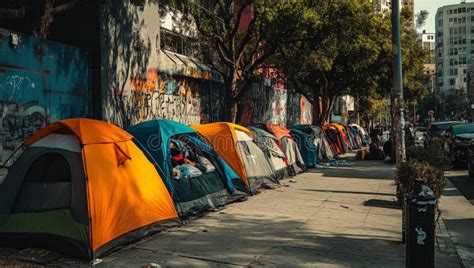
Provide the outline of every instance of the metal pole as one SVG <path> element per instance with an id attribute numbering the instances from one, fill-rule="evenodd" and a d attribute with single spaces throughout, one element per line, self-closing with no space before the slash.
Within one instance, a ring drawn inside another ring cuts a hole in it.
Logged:
<path id="1" fill-rule="evenodd" d="M 397 157 L 396 158 L 397 164 L 400 163 L 405 162 L 406 158 L 405 145 L 405 131 L 404 108 L 403 95 L 402 72 L 402 66 L 400 34 L 400 4 L 399 0 L 394 0 L 392 3 L 392 28 L 393 60 L 393 76 L 395 101 L 394 102 L 397 108 L 395 111 L 395 125 Z"/>

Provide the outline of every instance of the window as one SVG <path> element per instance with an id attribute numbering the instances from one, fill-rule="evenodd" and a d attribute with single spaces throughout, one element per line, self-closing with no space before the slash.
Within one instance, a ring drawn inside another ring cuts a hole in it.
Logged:
<path id="1" fill-rule="evenodd" d="M 449 82 L 450 85 L 455 85 L 455 79 L 450 79 Z"/>
<path id="2" fill-rule="evenodd" d="M 463 79 L 464 82 L 467 82 L 467 78 L 465 76 Z"/>
<path id="3" fill-rule="evenodd" d="M 161 48 L 175 53 L 185 55 L 192 58 L 199 58 L 199 46 L 197 42 L 194 42 L 192 38 L 188 37 L 178 34 L 166 29 L 162 28 L 160 32 L 160 38 Z"/>
<path id="4" fill-rule="evenodd" d="M 25 176 L 20 190 L 18 194 L 13 208 L 13 212 L 26 212 L 50 210 L 64 208 L 71 208 L 71 202 L 72 191 L 71 182 L 71 173 L 68 161 L 60 153 L 46 153 L 37 158 L 30 166 Z"/>

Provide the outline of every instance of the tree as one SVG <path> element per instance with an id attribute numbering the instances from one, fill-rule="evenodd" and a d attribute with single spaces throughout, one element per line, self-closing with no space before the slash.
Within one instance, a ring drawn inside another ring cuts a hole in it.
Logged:
<path id="1" fill-rule="evenodd" d="M 420 12 L 416 14 L 416 27 L 419 28 L 423 27 L 425 24 L 429 14 L 430 13 L 426 10 L 421 10 Z"/>
<path id="2" fill-rule="evenodd" d="M 87 5 L 89 1 L 73 0 L 42 0 L 38 1 L 32 0 L 18 0 L 16 1 L 9 0 L 1 2 L 0 6 L 0 19 L 23 19 L 29 17 L 33 17 L 33 34 L 37 37 L 45 39 L 47 37 L 50 26 L 53 21 L 55 16 L 59 14 L 64 13 L 80 5 Z"/>
<path id="3" fill-rule="evenodd" d="M 382 26 L 383 17 L 373 11 L 373 6 L 366 1 L 355 1 L 343 0 L 341 1 L 311 1 L 306 8 L 306 16 L 301 18 L 306 22 L 300 24 L 307 27 L 302 33 L 303 35 L 296 45 L 282 46 L 280 50 L 279 65 L 284 72 L 286 77 L 296 91 L 302 94 L 312 102 L 314 107 L 313 123 L 319 124 L 328 120 L 333 104 L 337 97 L 346 94 L 366 94 L 376 87 L 378 74 L 376 68 L 381 67 L 380 60 L 385 60 L 379 58 L 389 47 L 387 46 L 390 35 Z"/>
<path id="4" fill-rule="evenodd" d="M 221 74 L 224 84 L 224 121 L 234 121 L 237 112 L 236 104 L 250 87 L 254 80 L 262 77 L 262 70 L 271 67 L 268 62 L 276 54 L 278 47 L 282 44 L 294 43 L 297 37 L 295 33 L 300 26 L 300 18 L 303 14 L 302 1 L 291 0 L 285 1 L 262 0 L 258 1 L 246 0 L 225 0 L 219 1 L 211 0 L 177 1 L 174 6 L 184 13 L 186 18 L 195 25 L 198 32 L 198 41 L 201 45 L 204 62 L 212 66 L 214 70 Z"/>

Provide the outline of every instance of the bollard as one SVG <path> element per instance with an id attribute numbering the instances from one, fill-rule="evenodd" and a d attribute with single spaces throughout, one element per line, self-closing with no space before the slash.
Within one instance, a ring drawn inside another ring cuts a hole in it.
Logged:
<path id="1" fill-rule="evenodd" d="M 426 180 L 416 179 L 412 189 L 406 197 L 407 199 L 407 204 L 406 253 L 406 267 L 434 267 L 434 244 L 435 222 L 435 214 L 436 198 L 433 192 L 426 183 Z"/>

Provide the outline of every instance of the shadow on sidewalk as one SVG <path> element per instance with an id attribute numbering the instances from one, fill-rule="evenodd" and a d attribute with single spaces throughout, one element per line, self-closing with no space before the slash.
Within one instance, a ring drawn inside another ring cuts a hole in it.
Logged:
<path id="1" fill-rule="evenodd" d="M 401 208 L 397 203 L 396 201 L 392 201 L 375 199 L 369 199 L 371 200 L 364 201 L 364 206 L 377 207 L 381 208 L 396 209 L 401 209 Z M 393 194 L 392 196 L 394 196 Z"/>
<path id="2" fill-rule="evenodd" d="M 391 196 L 395 196 L 395 194 L 386 193 L 368 192 L 347 191 L 333 190 L 327 190 L 309 189 L 303 189 L 306 191 L 324 192 L 331 193 L 337 193 L 348 194 L 352 194 L 371 195 L 380 195 Z"/>
<path id="3" fill-rule="evenodd" d="M 340 221 L 340 228 L 332 228 L 337 223 L 332 220 L 318 219 L 313 223 L 306 223 L 305 221 L 276 218 L 272 219 L 265 215 L 244 216 L 245 220 L 241 216 L 227 214 L 223 216 L 214 213 L 212 219 L 194 222 L 178 230 L 164 234 L 155 236 L 134 245 L 129 249 L 124 249 L 103 260 L 104 264 L 112 266 L 119 265 L 141 265 L 145 261 L 155 262 L 172 259 L 169 263 L 158 263 L 173 266 L 197 266 L 196 260 L 206 265 L 278 265 L 283 266 L 306 265 L 317 266 L 321 265 L 360 266 L 368 266 L 379 267 L 384 265 L 403 266 L 404 262 L 404 245 L 387 235 L 387 230 L 376 231 L 366 226 Z"/>
<path id="4" fill-rule="evenodd" d="M 307 172 L 321 174 L 326 177 L 348 178 L 353 179 L 376 179 L 393 180 L 395 173 L 395 166 L 392 164 L 385 163 L 381 161 L 347 161 L 348 165 L 346 166 L 334 166 L 330 168 L 316 169 L 311 169 Z"/>

